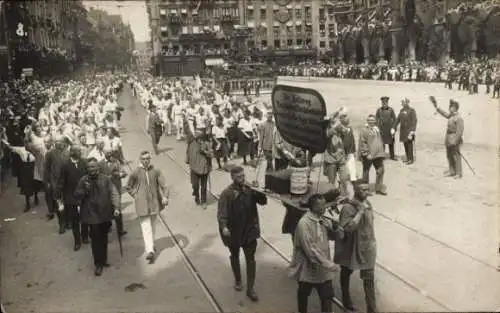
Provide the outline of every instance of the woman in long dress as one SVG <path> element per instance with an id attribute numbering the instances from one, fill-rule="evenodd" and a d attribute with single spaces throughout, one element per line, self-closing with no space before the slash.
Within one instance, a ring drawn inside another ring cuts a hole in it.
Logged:
<path id="1" fill-rule="evenodd" d="M 39 204 L 38 203 L 38 193 L 41 188 L 40 182 L 35 181 L 34 177 L 35 169 L 35 156 L 31 153 L 24 147 L 16 146 L 11 146 L 8 142 L 4 141 L 8 148 L 14 153 L 19 156 L 20 160 L 18 176 L 20 190 L 21 194 L 25 196 L 25 207 L 24 212 L 27 212 L 31 210 L 31 205 L 30 200 L 33 195 L 35 199 L 35 205 Z"/>
<path id="2" fill-rule="evenodd" d="M 239 120 L 238 125 L 238 141 L 237 145 L 238 151 L 238 155 L 243 158 L 243 164 L 247 166 L 247 157 L 249 154 L 252 161 L 254 159 L 254 155 L 252 150 L 252 146 L 254 138 L 254 134 L 250 119 L 250 112 L 245 110 L 243 118 Z"/>

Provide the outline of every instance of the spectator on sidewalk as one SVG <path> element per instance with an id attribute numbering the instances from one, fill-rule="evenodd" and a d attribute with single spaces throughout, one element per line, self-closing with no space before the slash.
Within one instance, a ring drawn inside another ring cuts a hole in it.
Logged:
<path id="1" fill-rule="evenodd" d="M 108 262 L 108 235 L 111 222 L 114 217 L 119 215 L 120 202 L 120 198 L 117 190 L 109 177 L 99 171 L 99 162 L 94 158 L 90 158 L 87 162 L 88 174 L 81 178 L 76 187 L 74 195 L 79 204 L 82 223 L 90 225 L 90 231 L 92 254 L 94 259 L 95 271 L 95 276 L 101 276 L 104 268 L 111 266 Z"/>
<path id="2" fill-rule="evenodd" d="M 146 255 L 146 258 L 150 264 L 154 263 L 156 258 L 156 249 L 154 243 L 155 240 L 157 216 L 168 204 L 168 190 L 164 176 L 160 170 L 155 168 L 151 163 L 151 155 L 147 150 L 140 153 L 140 164 L 130 175 L 128 180 L 126 189 L 129 194 L 134 198 L 136 213 L 140 222 Z"/>

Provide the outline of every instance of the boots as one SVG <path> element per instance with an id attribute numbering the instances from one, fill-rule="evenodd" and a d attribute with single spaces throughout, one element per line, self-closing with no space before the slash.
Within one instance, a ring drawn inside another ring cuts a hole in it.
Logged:
<path id="1" fill-rule="evenodd" d="M 65 223 L 62 212 L 58 211 L 57 211 L 56 215 L 57 215 L 59 227 L 59 234 L 64 234 L 66 231 Z"/>
<path id="2" fill-rule="evenodd" d="M 368 280 L 363 280 L 363 284 L 365 295 L 365 300 L 367 307 L 367 313 L 373 313 L 377 312 L 376 307 L 375 285 L 375 284 L 373 279 L 366 279 Z"/>
<path id="3" fill-rule="evenodd" d="M 243 290 L 241 274 L 241 271 L 239 259 L 234 259 L 231 257 L 230 256 L 230 261 L 235 281 L 234 289 L 238 291 L 242 291 Z"/>
<path id="4" fill-rule="evenodd" d="M 259 301 L 258 295 L 257 294 L 254 289 L 256 273 L 256 263 L 255 261 L 251 261 L 246 264 L 247 268 L 247 297 L 251 300 L 255 302 Z"/>
<path id="5" fill-rule="evenodd" d="M 342 303 L 346 310 L 351 311 L 355 311 L 355 310 L 350 294 L 350 275 L 352 271 L 347 268 L 343 267 L 342 267 L 340 275 L 340 283 L 342 295 Z"/>

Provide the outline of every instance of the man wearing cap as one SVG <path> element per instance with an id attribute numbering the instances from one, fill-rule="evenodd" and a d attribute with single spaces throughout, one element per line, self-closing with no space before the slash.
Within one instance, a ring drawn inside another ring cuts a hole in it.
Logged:
<path id="1" fill-rule="evenodd" d="M 416 112 L 413 108 L 409 106 L 410 100 L 406 98 L 401 101 L 402 107 L 393 127 L 391 130 L 391 134 L 395 134 L 399 124 L 400 126 L 400 140 L 404 146 L 406 158 L 405 163 L 409 165 L 414 163 L 414 152 L 413 154 L 415 135 L 417 123 L 417 117 Z"/>
<path id="2" fill-rule="evenodd" d="M 237 292 L 243 290 L 240 263 L 240 250 L 243 249 L 246 261 L 247 287 L 247 297 L 254 302 L 260 300 L 254 288 L 256 275 L 256 267 L 255 254 L 257 247 L 257 240 L 260 236 L 260 231 L 258 209 L 257 205 L 267 205 L 267 198 L 265 194 L 249 188 L 245 182 L 245 174 L 244 169 L 240 166 L 231 169 L 231 176 L 233 183 L 222 192 L 218 203 L 217 220 L 218 218 L 219 229 L 224 245 L 228 247 L 230 251 L 230 262 L 235 281 L 234 288 Z"/>
<path id="3" fill-rule="evenodd" d="M 156 110 L 156 107 L 151 104 L 150 104 L 149 108 L 149 112 L 146 123 L 146 129 L 148 133 L 151 137 L 151 139 L 155 153 L 155 154 L 159 154 L 158 145 L 163 132 L 163 124 L 159 115 Z"/>
<path id="4" fill-rule="evenodd" d="M 196 203 L 202 205 L 206 210 L 208 177 L 212 169 L 212 161 L 213 153 L 210 141 L 208 140 L 206 135 L 200 130 L 195 130 L 194 138 L 190 139 L 187 145 L 186 154 L 186 162 L 189 166 L 190 170 L 190 179 L 192 187 L 192 194 Z"/>
<path id="5" fill-rule="evenodd" d="M 350 277 L 353 271 L 359 270 L 363 284 L 367 309 L 366 313 L 373 313 L 377 311 L 376 306 L 375 281 L 374 274 L 376 259 L 376 241 L 374 229 L 374 216 L 372 204 L 367 200 L 370 186 L 363 181 L 358 181 L 353 184 L 354 188 L 354 197 L 344 204 L 340 213 L 339 223 L 343 231 L 343 236 L 342 240 L 336 241 L 335 248 L 334 262 L 340 265 L 341 269 L 340 276 L 340 282 L 343 306 L 349 311 L 355 311 L 350 294 Z"/>
<path id="6" fill-rule="evenodd" d="M 453 177 L 457 179 L 462 178 L 462 163 L 460 149 L 463 142 L 464 122 L 458 111 L 459 109 L 459 103 L 452 99 L 450 99 L 449 106 L 449 113 L 443 110 L 437 106 L 437 100 L 431 95 L 430 100 L 439 114 L 448 120 L 447 125 L 447 129 L 445 137 L 445 141 L 446 151 L 449 169 L 444 175 L 448 177 Z"/>
<path id="7" fill-rule="evenodd" d="M 396 116 L 394 110 L 389 105 L 389 97 L 385 96 L 381 98 L 381 107 L 377 109 L 376 114 L 376 120 L 383 142 L 385 151 L 385 145 L 389 145 L 389 152 L 391 160 L 395 160 L 394 143 L 394 137 L 391 131 L 396 120 Z"/>

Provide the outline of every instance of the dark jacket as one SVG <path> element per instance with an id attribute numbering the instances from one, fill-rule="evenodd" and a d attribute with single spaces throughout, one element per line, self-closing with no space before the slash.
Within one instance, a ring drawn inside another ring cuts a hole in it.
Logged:
<path id="1" fill-rule="evenodd" d="M 377 125 L 379 128 L 383 143 L 386 144 L 392 144 L 394 141 L 391 131 L 396 120 L 396 116 L 394 110 L 390 107 L 379 107 L 376 112 L 376 117 Z"/>
<path id="2" fill-rule="evenodd" d="M 51 148 L 47 153 L 45 158 L 44 181 L 46 184 L 50 184 L 52 188 L 56 188 L 59 178 L 61 170 L 64 164 L 67 159 L 67 153 L 65 150 L 61 150 L 56 148 Z"/>
<path id="3" fill-rule="evenodd" d="M 212 159 L 213 153 L 212 148 L 208 140 L 194 139 L 188 142 L 186 152 L 186 163 L 189 164 L 190 170 L 198 174 L 208 174 L 211 170 Z"/>
<path id="4" fill-rule="evenodd" d="M 224 227 L 228 228 L 231 234 L 229 238 L 222 236 L 223 243 L 227 246 L 241 246 L 249 243 L 260 237 L 260 232 L 259 217 L 257 208 L 257 204 L 262 205 L 267 205 L 267 199 L 266 195 L 257 191 L 253 190 L 246 186 L 240 189 L 236 185 L 232 184 L 223 191 L 220 196 L 217 215 L 220 232 Z"/>
<path id="5" fill-rule="evenodd" d="M 352 270 L 365 269 L 374 269 L 376 260 L 376 242 L 374 228 L 374 218 L 372 204 L 368 200 L 363 204 L 359 201 L 354 199 L 348 201 L 343 207 L 340 214 L 340 218 L 339 222 L 344 231 L 344 235 L 342 239 L 338 239 L 335 244 L 335 248 L 334 263 L 347 267 Z M 354 222 L 354 218 L 359 210 L 361 205 L 367 206 L 358 224 Z"/>
<path id="6" fill-rule="evenodd" d="M 77 205 L 78 202 L 74 195 L 75 189 L 78 183 L 83 176 L 87 173 L 86 162 L 82 160 L 78 160 L 75 164 L 71 159 L 67 159 L 61 168 L 60 174 L 57 182 L 55 196 L 56 199 L 61 199 L 65 205 Z"/>
<path id="7" fill-rule="evenodd" d="M 114 162 L 109 162 L 106 160 L 102 160 L 104 161 L 100 162 L 100 166 L 102 173 L 108 175 L 120 194 L 122 193 L 122 183 L 121 179 L 125 176 L 123 171 L 122 171 L 120 162 L 117 160 L 112 161 Z"/>
<path id="8" fill-rule="evenodd" d="M 400 125 L 400 141 L 405 142 L 409 141 L 408 137 L 411 131 L 415 132 L 417 124 L 417 117 L 416 112 L 413 108 L 410 107 L 406 108 L 402 108 L 396 120 L 395 124 L 393 128 L 397 130 L 398 125 Z"/>
<path id="9" fill-rule="evenodd" d="M 109 177 L 102 173 L 100 173 L 95 177 L 93 178 L 87 175 L 81 178 L 76 188 L 74 195 L 78 201 L 80 206 L 80 215 L 82 223 L 93 224 L 99 224 L 113 220 L 114 216 L 113 214 L 114 210 L 120 208 L 120 197 L 116 188 Z M 86 185 L 86 180 L 89 184 L 88 188 Z"/>

